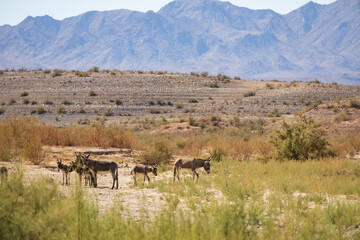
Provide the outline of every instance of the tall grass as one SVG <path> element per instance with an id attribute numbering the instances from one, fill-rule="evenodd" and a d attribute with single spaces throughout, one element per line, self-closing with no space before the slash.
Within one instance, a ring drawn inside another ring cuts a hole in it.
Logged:
<path id="1" fill-rule="evenodd" d="M 355 225 L 360 222 L 360 204 L 337 201 L 331 201 L 325 205 L 320 201 L 314 201 L 317 195 L 300 197 L 271 193 L 265 198 L 258 194 L 256 185 L 245 188 L 249 195 L 245 195 L 241 188 L 237 188 L 229 195 L 227 201 L 208 197 L 207 191 L 203 189 L 203 184 L 208 184 L 211 178 L 200 178 L 198 185 L 191 181 L 162 183 L 166 205 L 158 215 L 154 216 L 152 222 L 148 219 L 147 214 L 143 214 L 138 221 L 123 216 L 123 211 L 128 207 L 115 204 L 107 211 L 100 213 L 98 206 L 91 203 L 91 197 L 78 186 L 66 189 L 71 194 L 64 194 L 52 180 L 43 178 L 24 184 L 23 176 L 20 172 L 12 175 L 0 185 L 0 239 L 153 239 L 325 239 L 356 239 L 360 238 L 360 232 L 355 229 Z M 216 166 L 221 170 L 212 175 L 221 178 L 227 177 L 228 189 L 233 189 L 240 182 L 230 181 L 235 175 L 223 175 L 228 163 L 224 161 Z M 301 163 L 292 162 L 297 165 Z"/>

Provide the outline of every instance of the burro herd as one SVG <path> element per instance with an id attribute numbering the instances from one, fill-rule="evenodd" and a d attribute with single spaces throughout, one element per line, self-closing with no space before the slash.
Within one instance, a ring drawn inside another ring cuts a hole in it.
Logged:
<path id="1" fill-rule="evenodd" d="M 85 182 L 85 186 L 97 187 L 97 174 L 106 174 L 110 172 L 113 180 L 112 189 L 114 189 L 116 183 L 116 189 L 118 189 L 118 164 L 112 161 L 101 161 L 90 159 L 90 154 L 75 153 L 75 160 L 71 161 L 70 165 L 64 164 L 61 159 L 57 159 L 57 169 L 62 172 L 63 178 L 62 185 L 70 185 L 70 172 L 76 172 L 79 177 L 80 183 L 82 182 L 82 178 L 84 175 Z M 211 158 L 203 159 L 193 158 L 195 159 L 189 160 L 178 159 L 174 162 L 173 173 L 173 179 L 175 182 L 176 178 L 180 180 L 179 174 L 181 169 L 187 169 L 192 171 L 194 180 L 199 178 L 199 174 L 195 170 L 203 167 L 207 174 L 211 173 L 210 172 L 210 166 Z M 131 170 L 130 174 L 133 175 L 134 185 L 138 184 L 136 180 L 138 174 L 142 174 L 144 178 L 144 183 L 147 179 L 150 183 L 150 178 L 148 174 L 153 173 L 156 177 L 158 173 L 157 165 L 150 165 L 136 164 Z"/>

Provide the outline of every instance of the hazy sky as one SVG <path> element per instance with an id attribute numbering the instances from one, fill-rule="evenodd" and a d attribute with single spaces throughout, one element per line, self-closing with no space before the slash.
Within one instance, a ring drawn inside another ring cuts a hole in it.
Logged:
<path id="1" fill-rule="evenodd" d="M 172 1 L 170 0 L 91 0 L 0 0 L 0 25 L 8 24 L 15 25 L 19 23 L 28 16 L 38 16 L 49 15 L 54 18 L 61 20 L 68 17 L 78 15 L 87 11 L 96 10 L 102 11 L 103 10 L 126 9 L 135 10 L 144 12 L 149 10 L 158 11 L 163 6 Z M 287 13 L 307 3 L 310 0 L 229 0 L 233 4 L 239 6 L 247 7 L 253 9 L 271 9 L 282 14 Z M 328 4 L 336 1 L 334 0 L 312 0 L 315 2 L 322 4 Z"/>

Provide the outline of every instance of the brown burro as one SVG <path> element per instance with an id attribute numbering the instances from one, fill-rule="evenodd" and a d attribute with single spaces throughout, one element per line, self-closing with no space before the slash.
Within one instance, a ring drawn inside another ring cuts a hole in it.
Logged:
<path id="1" fill-rule="evenodd" d="M 145 182 L 145 176 L 148 180 L 149 183 L 150 181 L 150 177 L 149 179 L 148 173 L 152 172 L 156 177 L 157 175 L 157 166 L 146 166 L 141 164 L 137 164 L 137 165 L 133 167 L 130 174 L 133 174 L 134 176 L 134 185 L 136 185 L 136 175 L 139 174 L 143 174 L 144 176 L 144 184 Z"/>
<path id="2" fill-rule="evenodd" d="M 105 174 L 109 172 L 112 174 L 113 181 L 112 190 L 114 187 L 116 181 L 116 189 L 118 189 L 118 166 L 115 162 L 111 162 L 99 161 L 89 159 L 90 153 L 88 156 L 84 155 L 82 158 L 82 164 L 89 169 L 92 175 L 93 179 L 93 186 L 97 188 L 97 174 Z"/>
<path id="3" fill-rule="evenodd" d="M 62 185 L 64 185 L 64 177 L 66 178 L 66 183 L 65 183 L 66 185 L 70 185 L 70 172 L 72 172 L 72 170 L 71 166 L 64 164 L 63 164 L 61 159 L 58 159 L 57 161 L 57 165 L 58 171 L 62 170 L 61 171 L 63 175 L 63 181 Z M 69 178 L 69 182 L 68 180 Z"/>
<path id="4" fill-rule="evenodd" d="M 189 160 L 177 159 L 174 164 L 174 179 L 173 179 L 175 182 L 175 177 L 177 177 L 179 181 L 180 180 L 179 176 L 180 170 L 181 168 L 186 169 L 190 169 L 193 173 L 193 179 L 195 179 L 195 174 L 197 177 L 197 181 L 199 177 L 199 175 L 196 171 L 197 168 L 199 168 L 203 167 L 204 169 L 207 173 L 208 175 L 210 172 L 210 164 L 211 158 L 205 159 L 200 159 L 194 158 L 193 160 Z"/>

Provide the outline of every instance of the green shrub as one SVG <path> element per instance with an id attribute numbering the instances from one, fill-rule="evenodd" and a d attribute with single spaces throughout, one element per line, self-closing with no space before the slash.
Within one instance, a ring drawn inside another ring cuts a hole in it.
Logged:
<path id="1" fill-rule="evenodd" d="M 249 91 L 243 94 L 244 97 L 249 97 L 254 96 L 257 94 L 253 91 Z"/>
<path id="2" fill-rule="evenodd" d="M 151 149 L 147 151 L 145 151 L 141 154 L 140 158 L 142 162 L 143 163 L 147 165 L 162 164 L 169 164 L 170 161 L 172 157 L 172 154 L 167 146 L 164 141 L 160 140 L 156 140 L 153 144 Z"/>
<path id="3" fill-rule="evenodd" d="M 357 100 L 353 98 L 354 99 L 350 99 L 350 106 L 353 108 L 360 108 L 360 101 Z"/>
<path id="4" fill-rule="evenodd" d="M 42 115 L 40 114 L 45 114 L 47 112 L 45 108 L 42 106 L 40 106 L 35 110 L 37 114 Z"/>
<path id="5" fill-rule="evenodd" d="M 158 109 L 151 109 L 150 112 L 152 114 L 161 114 L 161 111 Z"/>
<path id="6" fill-rule="evenodd" d="M 57 113 L 62 114 L 66 113 L 66 111 L 64 107 L 65 106 L 59 106 L 57 110 Z"/>
<path id="7" fill-rule="evenodd" d="M 91 96 L 96 96 L 97 94 L 92 90 L 91 90 L 88 95 Z"/>
<path id="8" fill-rule="evenodd" d="M 72 103 L 72 102 L 67 100 L 63 100 L 62 103 L 64 105 L 71 105 Z"/>
<path id="9" fill-rule="evenodd" d="M 106 109 L 103 113 L 104 116 L 112 116 L 113 114 L 112 110 L 110 107 Z"/>
<path id="10" fill-rule="evenodd" d="M 53 102 L 52 101 L 47 99 L 48 100 L 45 100 L 44 104 L 49 105 L 53 105 Z"/>
<path id="11" fill-rule="evenodd" d="M 83 77 L 89 77 L 90 76 L 88 72 L 86 72 L 76 71 L 75 74 L 76 76 Z"/>
<path id="12" fill-rule="evenodd" d="M 20 97 L 24 97 L 29 95 L 30 94 L 26 91 L 25 91 L 21 93 L 20 96 Z"/>
<path id="13" fill-rule="evenodd" d="M 176 145 L 178 149 L 185 149 L 186 145 L 186 141 L 183 139 L 177 139 L 176 141 Z"/>
<path id="14" fill-rule="evenodd" d="M 98 73 L 99 71 L 99 67 L 95 66 L 93 66 L 90 71 L 92 71 Z"/>
<path id="15" fill-rule="evenodd" d="M 62 70 L 55 69 L 53 72 L 52 77 L 54 77 L 61 76 L 63 72 Z"/>
<path id="16" fill-rule="evenodd" d="M 288 159 L 289 160 L 300 160 L 317 159 L 331 155 L 331 153 L 328 149 L 329 144 L 327 140 L 323 137 L 324 133 L 322 129 L 317 128 L 316 124 L 312 118 L 307 118 L 304 116 L 300 116 L 296 124 L 290 125 L 283 121 L 281 130 L 276 130 L 272 136 L 271 143 L 275 146 L 276 152 L 276 157 L 280 160 Z"/>
<path id="17" fill-rule="evenodd" d="M 344 111 L 340 112 L 337 116 L 335 116 L 333 120 L 335 123 L 339 123 L 344 121 L 348 121 L 352 119 L 351 118 L 350 114 L 346 111 Z"/>
<path id="18" fill-rule="evenodd" d="M 116 106 L 117 104 L 118 106 L 123 104 L 123 103 L 120 99 L 116 99 L 115 102 Z"/>
<path id="19" fill-rule="evenodd" d="M 11 98 L 8 103 L 8 105 L 12 105 L 17 103 L 15 99 L 13 98 Z"/>
<path id="20" fill-rule="evenodd" d="M 25 98 L 24 100 L 23 98 L 23 104 L 27 105 L 28 104 L 30 103 L 29 99 Z"/>

